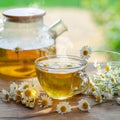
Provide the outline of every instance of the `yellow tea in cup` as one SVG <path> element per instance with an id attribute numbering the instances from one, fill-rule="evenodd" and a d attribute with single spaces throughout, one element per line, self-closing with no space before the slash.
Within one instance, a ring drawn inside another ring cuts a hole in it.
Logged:
<path id="1" fill-rule="evenodd" d="M 79 57 L 73 56 L 59 56 L 55 55 L 57 56 L 49 56 L 38 58 L 35 62 L 36 66 L 36 70 L 37 76 L 41 86 L 46 93 L 51 97 L 55 99 L 65 99 L 70 97 L 76 94 L 77 93 L 81 93 L 85 91 L 87 89 L 88 85 L 88 76 L 87 78 L 83 71 L 85 70 L 87 63 L 85 60 L 81 60 Z"/>

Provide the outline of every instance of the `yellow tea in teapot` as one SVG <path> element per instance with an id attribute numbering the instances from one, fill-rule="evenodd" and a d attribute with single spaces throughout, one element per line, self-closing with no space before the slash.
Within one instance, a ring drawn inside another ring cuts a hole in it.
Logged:
<path id="1" fill-rule="evenodd" d="M 36 50 L 32 50 L 16 51 L 4 49 L 0 49 L 0 76 L 6 78 L 6 79 L 13 78 L 11 79 L 15 78 L 17 79 L 20 78 L 28 78 L 36 76 L 34 61 L 37 57 L 41 57 L 46 55 L 49 54 L 55 54 L 55 48 L 51 48 L 53 47 L 50 48 L 45 50 L 46 49 L 42 50 L 38 49 Z"/>
<path id="2" fill-rule="evenodd" d="M 82 70 L 86 67 L 86 63 L 81 61 L 81 63 L 78 59 L 68 58 L 54 58 L 52 57 L 41 61 L 41 58 L 36 60 L 35 62 L 36 66 L 36 71 L 38 78 L 39 81 L 44 91 L 51 97 L 55 99 L 65 99 L 69 97 L 73 96 L 74 92 L 75 89 L 79 89 L 80 92 L 84 91 L 86 89 L 87 85 L 85 82 L 86 85 L 82 84 L 84 83 L 84 80 L 80 76 L 81 70 Z"/>

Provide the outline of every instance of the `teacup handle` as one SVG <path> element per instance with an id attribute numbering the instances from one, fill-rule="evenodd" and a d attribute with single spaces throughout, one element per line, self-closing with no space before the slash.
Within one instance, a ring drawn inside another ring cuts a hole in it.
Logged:
<path id="1" fill-rule="evenodd" d="M 87 89 L 89 86 L 89 77 L 84 71 L 80 71 L 78 74 L 78 75 L 80 78 L 81 80 L 82 78 L 82 83 L 80 84 L 78 88 L 73 90 L 73 95 L 80 94 L 84 93 Z"/>

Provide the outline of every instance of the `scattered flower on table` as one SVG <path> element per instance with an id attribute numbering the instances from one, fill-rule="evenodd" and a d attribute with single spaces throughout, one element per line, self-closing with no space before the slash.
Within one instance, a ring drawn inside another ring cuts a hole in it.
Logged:
<path id="1" fill-rule="evenodd" d="M 91 107 L 89 103 L 86 99 L 82 99 L 78 102 L 78 106 L 79 110 L 84 111 L 88 111 L 92 108 Z"/>
<path id="2" fill-rule="evenodd" d="M 7 92 L 9 91 L 3 89 L 2 92 L 2 97 L 3 101 L 8 102 L 11 100 L 18 102 L 20 102 L 26 106 L 27 107 L 34 108 L 36 104 L 37 99 L 38 99 L 40 94 L 40 90 L 34 85 L 32 83 L 26 82 L 21 82 L 21 84 L 19 84 L 19 85 L 14 82 L 11 84 L 10 85 L 10 92 Z"/>
<path id="3" fill-rule="evenodd" d="M 119 96 L 116 100 L 119 105 L 120 103 L 120 98 Z"/>
<path id="4" fill-rule="evenodd" d="M 91 48 L 89 46 L 85 46 L 81 48 L 80 53 L 80 57 L 83 59 L 87 60 L 90 56 L 92 52 Z"/>
<path id="5" fill-rule="evenodd" d="M 4 89 L 2 91 L 2 96 L 1 96 L 3 101 L 8 102 L 10 101 L 10 95 L 8 91 Z"/>
<path id="6" fill-rule="evenodd" d="M 51 106 L 53 101 L 52 100 L 51 98 L 46 95 L 42 95 L 41 97 L 41 101 L 40 99 L 38 105 L 41 107 L 46 108 Z"/>
<path id="7" fill-rule="evenodd" d="M 61 103 L 57 104 L 56 111 L 60 114 L 64 114 L 70 112 L 71 112 L 71 104 L 70 106 L 69 102 L 59 102 Z"/>

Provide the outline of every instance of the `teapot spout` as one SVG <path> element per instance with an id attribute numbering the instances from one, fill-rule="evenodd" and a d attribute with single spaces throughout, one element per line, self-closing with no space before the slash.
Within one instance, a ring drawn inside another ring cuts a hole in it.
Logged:
<path id="1" fill-rule="evenodd" d="M 56 38 L 62 34 L 64 32 L 68 30 L 66 26 L 65 25 L 62 20 L 58 19 L 60 20 L 58 20 L 53 24 L 49 27 L 49 31 L 51 35 L 52 38 Z"/>

